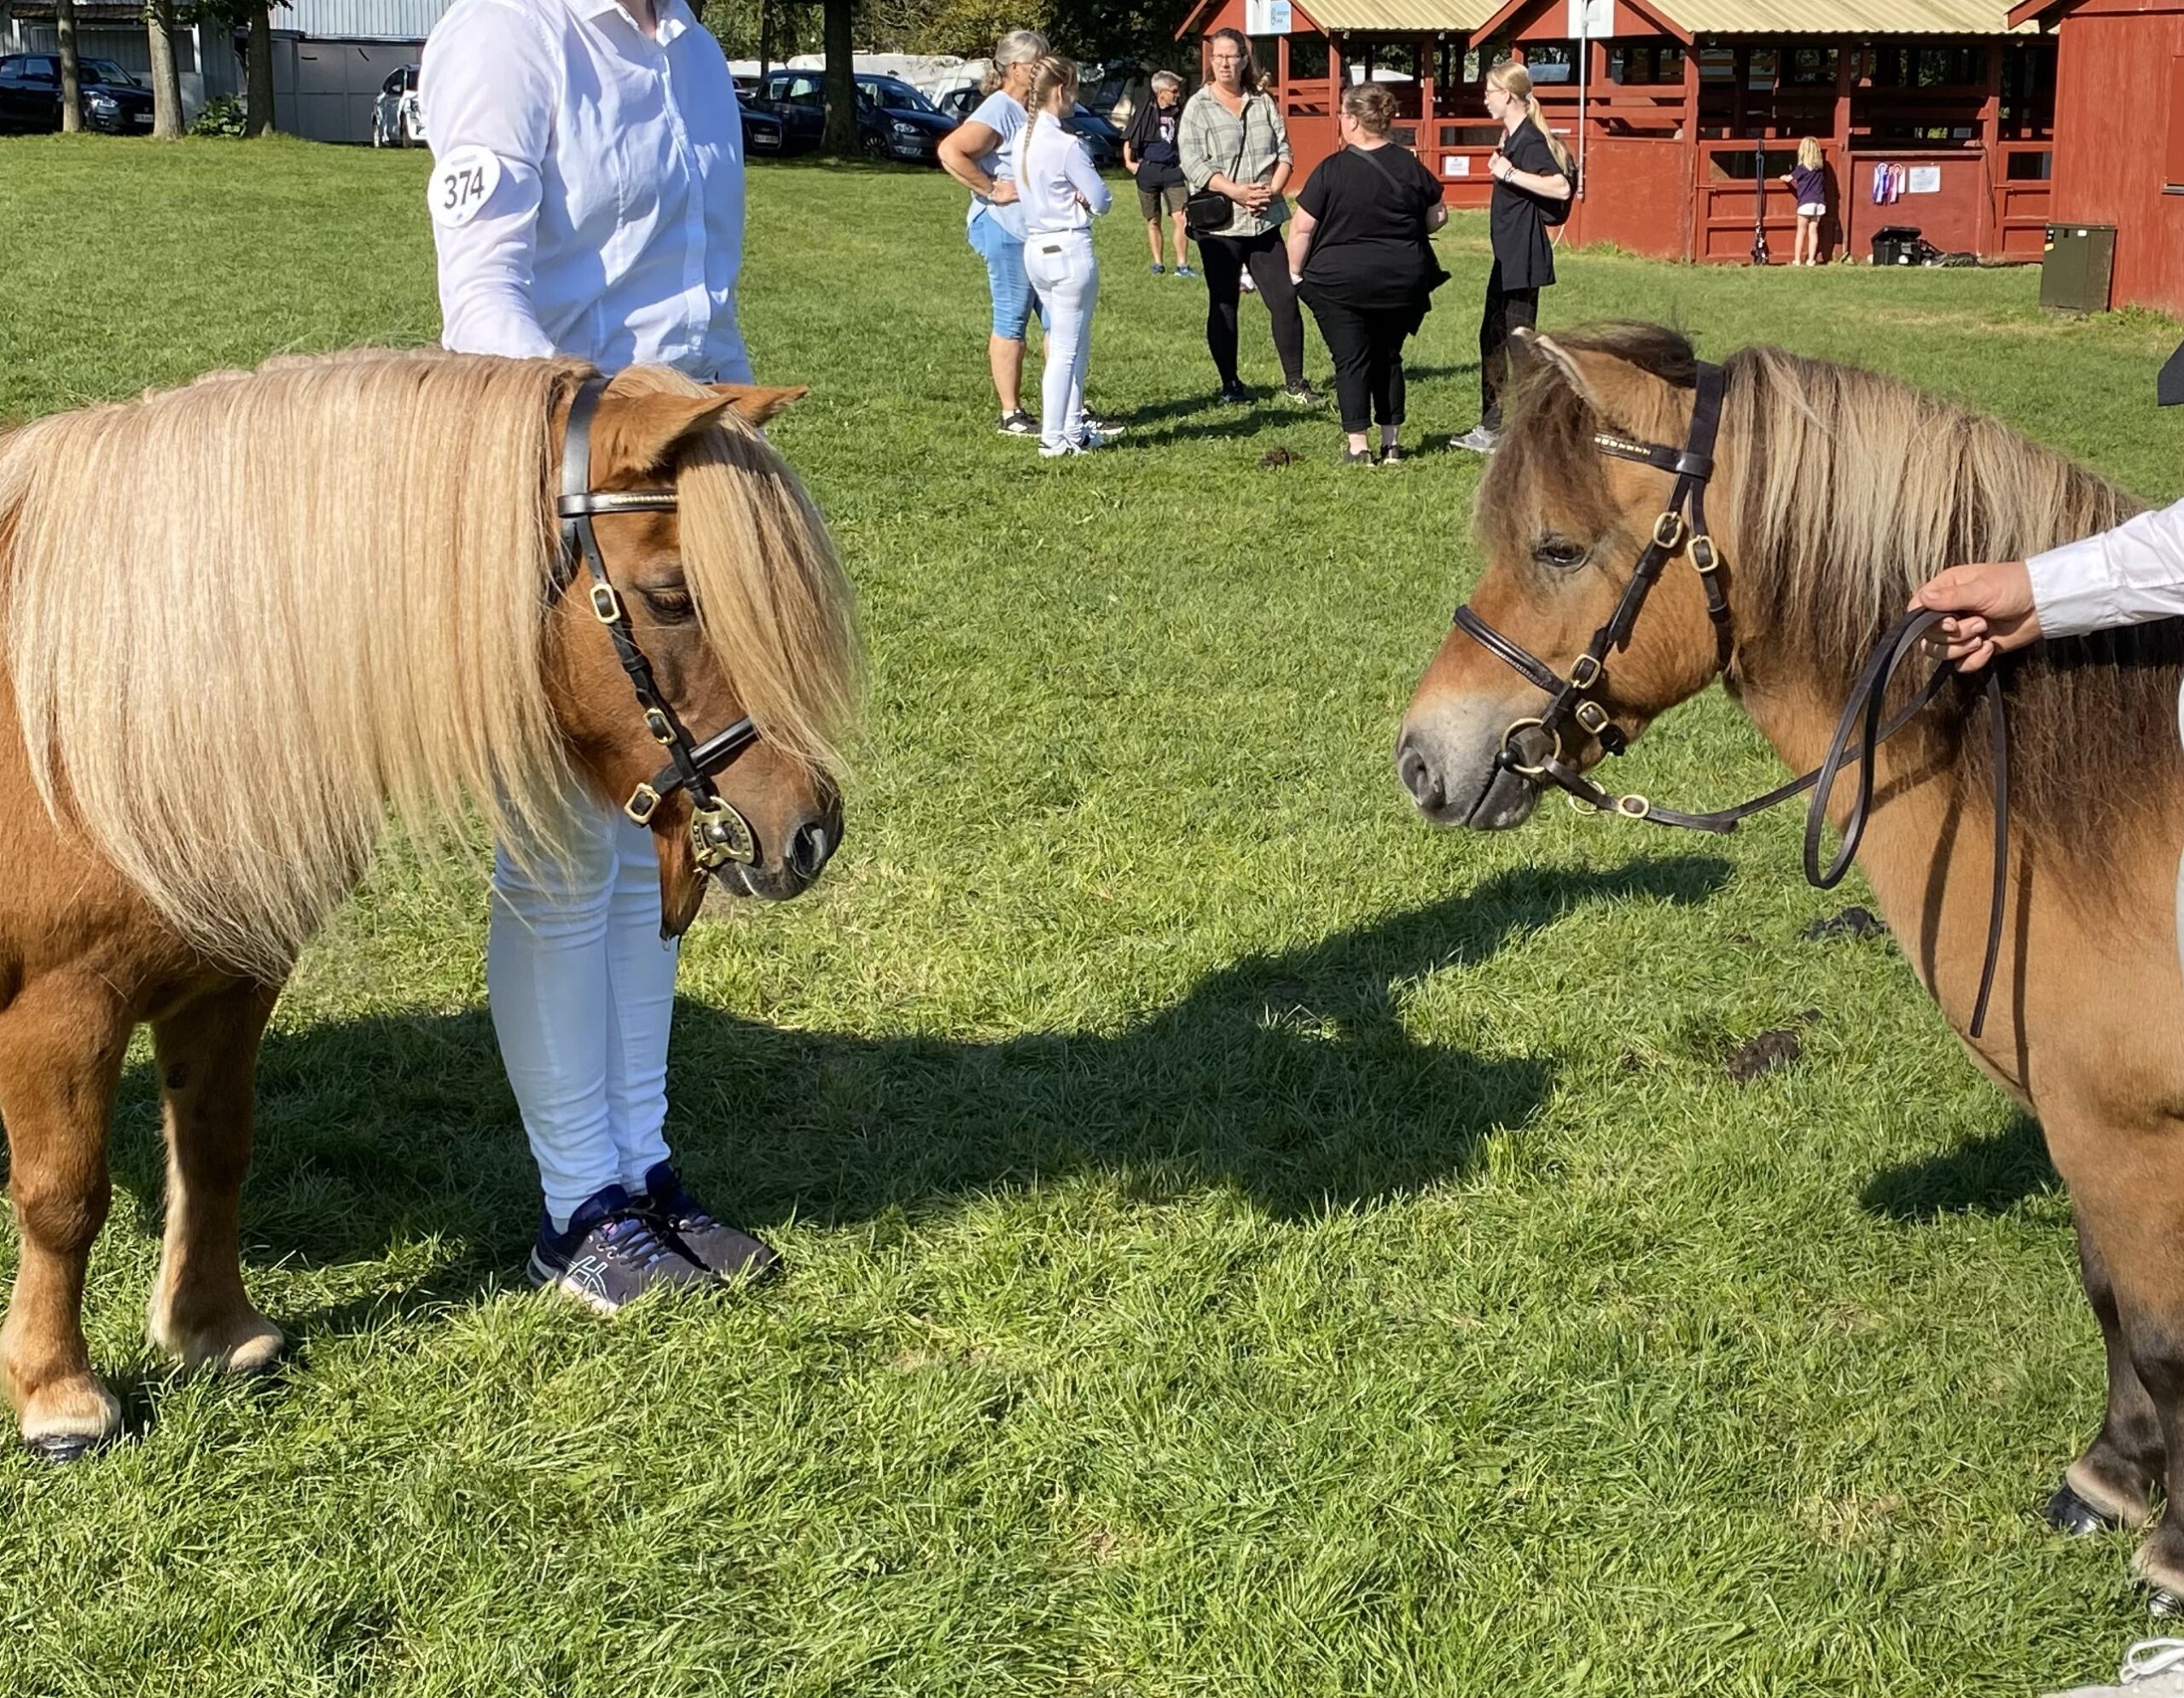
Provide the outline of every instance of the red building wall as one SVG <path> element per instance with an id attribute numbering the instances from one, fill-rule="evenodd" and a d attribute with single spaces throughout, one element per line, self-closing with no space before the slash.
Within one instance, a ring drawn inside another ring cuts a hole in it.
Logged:
<path id="1" fill-rule="evenodd" d="M 2117 229 L 2111 305 L 2136 304 L 2184 317 L 2184 194 L 2165 194 L 2166 180 L 2184 171 L 2184 154 L 2172 159 L 2175 137 L 2184 132 L 2184 89 L 2179 86 L 2180 67 L 2184 67 L 2184 4 L 2176 0 L 2087 0 L 2062 15 L 2058 30 L 2057 106 L 2051 218 L 2056 223 L 2114 224 Z"/>

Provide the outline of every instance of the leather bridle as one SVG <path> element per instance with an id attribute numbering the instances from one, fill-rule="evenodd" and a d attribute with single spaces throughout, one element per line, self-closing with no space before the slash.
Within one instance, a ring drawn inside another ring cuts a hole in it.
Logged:
<path id="1" fill-rule="evenodd" d="M 715 788 L 712 778 L 759 740 L 760 733 L 747 715 L 702 741 L 695 741 L 658 688 L 649 661 L 637 643 L 623 600 L 609 578 L 592 523 L 596 515 L 677 511 L 679 499 L 671 488 L 604 492 L 590 487 L 590 427 L 607 379 L 595 376 L 583 383 L 572 399 L 565 432 L 561 491 L 555 505 L 562 545 L 553 585 L 556 596 L 568 590 L 580 566 L 590 573 L 589 597 L 594 615 L 607 628 L 650 734 L 666 753 L 667 761 L 649 781 L 638 783 L 622 810 L 633 823 L 649 826 L 661 805 L 677 793 L 688 793 L 693 807 L 690 830 L 694 861 L 702 872 L 716 876 L 729 864 L 753 865 L 758 858 L 756 840 L 747 822 Z"/>
<path id="2" fill-rule="evenodd" d="M 1722 367 L 1699 362 L 1692 421 L 1684 447 L 1635 441 L 1611 433 L 1594 433 L 1593 445 L 1602 455 L 1646 464 L 1676 478 L 1673 491 L 1612 613 L 1564 675 L 1493 627 L 1465 604 L 1455 610 L 1455 625 L 1550 697 L 1541 714 L 1516 720 L 1505 730 L 1494 765 L 1534 784 L 1552 783 L 1583 808 L 1670 827 L 1726 834 L 1743 820 L 1810 790 L 1804 845 L 1804 875 L 1818 888 L 1833 888 L 1847 875 L 1870 815 L 1876 750 L 1931 703 L 1957 668 L 1943 660 L 1904 706 L 1884 720 L 1884 704 L 1891 682 L 1943 615 L 1929 610 L 1908 613 L 1885 635 L 1855 683 L 1821 765 L 1745 803 L 1710 812 L 1690 812 L 1659 805 L 1641 795 L 1615 795 L 1574 765 L 1564 750 L 1563 732 L 1573 724 L 1612 756 L 1624 753 L 1631 740 L 1598 701 L 1611 655 L 1626 648 L 1647 599 L 1671 559 L 1686 555 L 1699 576 L 1724 662 L 1732 652 L 1729 604 L 1721 582 L 1722 558 L 1707 529 L 1703 497 L 1711 476 L 1725 387 Z M 1985 681 L 1994 772 L 1994 874 L 1986 952 L 1968 1035 L 1977 1039 L 1983 1032 L 1999 954 L 2007 863 L 2007 736 L 1999 670 L 1990 664 Z M 1827 803 L 1843 767 L 1857 765 L 1857 791 L 1833 862 L 1821 865 Z M 1548 742 L 1545 751 L 1529 761 L 1515 746 L 1521 733 L 1536 729 Z"/>

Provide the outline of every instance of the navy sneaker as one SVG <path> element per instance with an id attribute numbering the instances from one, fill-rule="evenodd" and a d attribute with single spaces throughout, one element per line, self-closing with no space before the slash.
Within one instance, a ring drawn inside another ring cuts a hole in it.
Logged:
<path id="1" fill-rule="evenodd" d="M 707 1271 L 664 1238 L 622 1186 L 613 1184 L 591 1196 L 574 1212 L 566 1231 L 555 1232 L 549 1218 L 543 1218 L 526 1270 L 534 1285 L 566 1293 L 601 1314 L 612 1314 L 653 1289 L 706 1287 L 712 1282 Z"/>
<path id="2" fill-rule="evenodd" d="M 1105 438 L 1112 438 L 1121 434 L 1125 427 L 1122 423 L 1097 411 L 1088 404 L 1080 404 L 1080 424 L 1083 429 Z"/>
<path id="3" fill-rule="evenodd" d="M 761 1241 L 717 1220 L 687 1192 L 671 1163 L 661 1162 L 647 1171 L 645 1194 L 637 1205 L 650 1223 L 692 1262 L 719 1281 L 756 1282 L 778 1269 L 779 1254 Z"/>

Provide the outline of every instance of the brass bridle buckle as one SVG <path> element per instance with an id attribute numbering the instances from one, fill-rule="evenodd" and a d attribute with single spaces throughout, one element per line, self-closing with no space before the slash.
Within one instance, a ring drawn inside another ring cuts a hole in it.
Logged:
<path id="1" fill-rule="evenodd" d="M 1571 715 L 1577 724 L 1589 735 L 1597 737 L 1606 730 L 1611 722 L 1609 714 L 1598 702 L 1589 700 L 1577 703 Z"/>
<path id="2" fill-rule="evenodd" d="M 1569 683 L 1573 689 L 1584 691 L 1594 688 L 1604 675 L 1604 666 L 1600 658 L 1590 653 L 1581 653 L 1572 664 L 1569 676 Z"/>
<path id="3" fill-rule="evenodd" d="M 1686 535 L 1686 523 L 1681 512 L 1672 509 L 1662 513 L 1655 522 L 1653 538 L 1654 544 L 1666 554 L 1675 554 L 1682 545 Z"/>
<path id="4" fill-rule="evenodd" d="M 691 827 L 694 855 L 699 867 L 709 875 L 729 864 L 754 865 L 758 858 L 755 839 L 748 824 L 732 805 L 717 796 L 694 807 Z"/>
<path id="5" fill-rule="evenodd" d="M 1694 569 L 1703 576 L 1711 574 L 1719 569 L 1720 561 L 1713 541 L 1709 534 L 1700 533 L 1691 537 L 1688 545 L 1689 556 Z"/>

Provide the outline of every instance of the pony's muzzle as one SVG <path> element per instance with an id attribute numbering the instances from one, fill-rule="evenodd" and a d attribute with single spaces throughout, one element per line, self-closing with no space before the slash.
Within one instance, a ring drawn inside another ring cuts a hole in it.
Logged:
<path id="1" fill-rule="evenodd" d="M 1435 712 L 1414 715 L 1404 725 L 1396 749 L 1397 776 L 1420 814 L 1434 824 L 1500 830 L 1522 823 L 1532 812 L 1538 794 L 1536 785 L 1516 768 L 1536 763 L 1553 746 L 1536 725 L 1512 726 L 1486 702 L 1449 704 Z"/>

